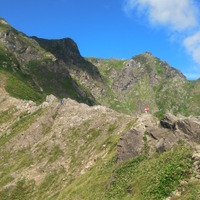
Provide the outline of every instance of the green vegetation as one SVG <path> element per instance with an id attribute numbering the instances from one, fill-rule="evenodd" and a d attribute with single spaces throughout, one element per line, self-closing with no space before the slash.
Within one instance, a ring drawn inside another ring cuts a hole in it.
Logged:
<path id="1" fill-rule="evenodd" d="M 134 159 L 123 164 L 115 170 L 111 184 L 107 191 L 106 195 L 108 199 L 159 199 L 157 200 L 163 199 L 170 195 L 180 184 L 180 180 L 187 179 L 190 175 L 192 162 L 191 153 L 190 149 L 183 145 L 179 145 L 179 146 L 173 149 L 168 152 L 161 154 L 157 154 L 150 159 L 146 159 L 141 156 Z"/>
<path id="2" fill-rule="evenodd" d="M 11 65 L 18 66 L 19 66 L 19 64 L 14 55 L 7 50 L 6 50 L 4 46 L 0 43 L 0 68 L 4 67 L 2 68 L 7 69 L 11 69 Z"/>
<path id="3" fill-rule="evenodd" d="M 7 188 L 3 193 L 1 190 L 0 195 L 1 200 L 14 200 L 12 199 L 18 200 L 22 200 L 20 199 L 26 200 L 30 199 L 30 195 L 33 190 L 34 183 L 30 181 L 31 182 L 26 182 L 25 179 L 21 179 L 23 180 L 19 180 L 16 184 L 16 186 L 14 189 L 13 188 L 11 193 Z"/>
<path id="4" fill-rule="evenodd" d="M 55 145 L 57 146 L 54 146 L 52 150 L 47 154 L 49 154 L 49 158 L 48 163 L 51 163 L 56 161 L 59 157 L 64 155 L 63 151 L 60 149 L 59 145 Z"/>
<path id="5" fill-rule="evenodd" d="M 14 113 L 17 111 L 15 106 L 11 107 L 8 109 L 2 112 L 0 112 L 0 125 L 6 122 L 11 119 L 12 119 Z"/>
<path id="6" fill-rule="evenodd" d="M 156 71 L 156 73 L 160 76 L 162 76 L 164 73 L 165 67 L 164 69 L 163 63 L 158 60 L 157 60 L 155 65 Z"/>
<path id="7" fill-rule="evenodd" d="M 45 110 L 40 109 L 38 110 L 32 114 L 31 115 L 27 115 L 27 113 L 24 113 L 24 116 L 18 121 L 17 121 L 10 126 L 8 130 L 10 130 L 10 133 L 8 134 L 4 133 L 0 138 L 0 146 L 4 145 L 4 144 L 10 140 L 18 134 L 24 131 L 29 128 L 30 125 L 34 122 L 37 117 L 41 115 L 44 111 Z"/>
<path id="8" fill-rule="evenodd" d="M 115 199 L 130 199 L 134 200 L 143 199 L 153 199 L 158 200 L 163 199 L 170 195 L 180 184 L 180 181 L 188 178 L 191 173 L 190 169 L 192 164 L 191 152 L 189 148 L 181 144 L 179 146 L 163 154 L 155 154 L 152 158 L 148 159 L 142 155 L 119 165 L 116 164 L 116 156 L 110 158 L 108 162 L 104 163 L 102 159 L 97 162 L 96 166 L 92 167 L 88 172 L 70 183 L 60 194 L 56 200 L 67 199 Z M 187 191 L 191 194 L 191 192 Z"/>
<path id="9" fill-rule="evenodd" d="M 45 99 L 45 95 L 41 93 L 38 89 L 33 87 L 37 87 L 32 85 L 28 81 L 26 77 L 19 76 L 16 74 L 14 75 L 6 73 L 8 78 L 6 82 L 6 86 L 5 88 L 8 93 L 12 96 L 20 99 L 31 100 L 37 103 L 41 103 Z"/>
<path id="10" fill-rule="evenodd" d="M 54 171 L 46 175 L 43 181 L 39 186 L 38 191 L 36 194 L 36 199 L 50 199 L 52 198 L 49 198 L 51 193 L 55 194 L 56 190 L 56 188 L 59 184 L 59 169 L 58 172 Z M 53 196 L 55 197 L 51 199 L 57 199 L 56 198 L 56 196 Z"/>
<path id="11" fill-rule="evenodd" d="M 68 71 L 65 67 L 61 66 L 59 67 L 60 69 L 55 74 L 54 67 L 54 63 L 48 58 L 49 59 L 39 60 L 34 60 L 30 61 L 27 65 L 31 73 L 40 84 L 47 95 L 48 94 L 53 94 L 58 97 L 61 98 L 65 97 L 69 97 L 78 101 L 79 102 L 84 102 L 90 105 L 94 105 L 94 101 L 91 97 L 91 93 L 85 88 L 79 84 L 70 76 Z M 77 89 L 78 87 L 82 89 L 83 92 L 85 92 L 86 96 L 82 95 L 80 95 L 78 91 L 80 89 Z"/>
<path id="12" fill-rule="evenodd" d="M 1 174 L 0 175 L 0 187 L 2 187 L 14 180 L 14 179 L 11 174 L 19 170 L 19 171 L 23 171 L 23 170 L 28 168 L 32 163 L 33 165 L 33 158 L 31 155 L 29 147 L 28 149 L 26 149 L 20 150 L 12 154 L 9 152 L 5 151 L 1 152 L 0 167 Z M 7 163 L 6 165 L 4 164 Z"/>
<path id="13" fill-rule="evenodd" d="M 191 180 L 184 186 L 183 190 L 184 189 L 180 198 L 180 200 L 198 200 L 200 197 L 200 192 L 199 194 L 200 188 L 200 182 L 197 180 Z"/>
<path id="14" fill-rule="evenodd" d="M 30 75 L 25 74 L 20 70 L 20 66 L 19 64 L 13 56 L 13 55 L 7 52 L 6 53 L 1 45 L 0 47 L 0 76 L 4 77 L 5 79 L 5 88 L 8 93 L 12 96 L 17 98 L 29 100 L 32 100 L 38 103 L 42 102 L 44 100 L 45 96 L 45 95 L 40 92 L 38 86 L 36 86 Z M 11 67 L 16 66 L 13 68 Z M 17 72 L 14 71 L 16 70 Z"/>
<path id="15" fill-rule="evenodd" d="M 97 66 L 102 76 L 106 83 L 110 86 L 112 85 L 113 81 L 110 77 L 111 74 L 116 71 L 119 71 L 125 66 L 126 60 L 112 59 L 101 59 L 91 58 L 87 58 L 87 60 L 91 62 L 96 66 Z"/>

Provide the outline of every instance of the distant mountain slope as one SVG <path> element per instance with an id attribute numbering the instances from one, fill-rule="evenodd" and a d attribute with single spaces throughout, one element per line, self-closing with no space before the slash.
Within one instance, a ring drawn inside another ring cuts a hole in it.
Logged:
<path id="1" fill-rule="evenodd" d="M 128 60 L 106 59 L 108 60 L 92 58 L 88 58 L 88 60 L 98 67 L 105 81 L 108 85 L 105 95 L 98 99 L 103 104 L 120 111 L 131 114 L 143 113 L 146 105 L 148 105 L 151 113 L 155 113 L 159 116 L 168 111 L 172 112 L 175 114 L 181 113 L 185 115 L 193 114 L 198 115 L 200 114 L 200 88 L 200 81 L 187 81 L 183 74 L 179 71 L 173 68 L 166 62 L 161 61 L 160 59 L 155 57 L 147 51 L 146 53 L 135 56 Z"/>
<path id="2" fill-rule="evenodd" d="M 66 68 L 66 64 L 61 60 L 57 60 L 55 56 L 51 53 L 45 50 L 34 40 L 19 32 L 13 28 L 4 20 L 0 18 L 0 72 L 2 76 L 7 77 L 5 87 L 8 92 L 12 95 L 16 97 L 26 99 L 30 99 L 41 102 L 44 98 L 45 94 L 49 94 L 51 93 L 61 98 L 66 97 L 70 97 L 78 101 L 87 103 L 90 105 L 95 104 L 95 100 L 91 93 L 82 86 L 75 80 L 71 76 L 68 69 Z M 28 91 L 26 92 L 32 91 L 32 94 L 23 95 L 24 90 Z"/>
<path id="3" fill-rule="evenodd" d="M 101 104 L 123 113 L 134 114 L 143 113 L 146 105 L 150 108 L 150 112 L 160 116 L 169 111 L 175 114 L 191 115 L 189 114 L 199 115 L 200 111 L 200 81 L 187 81 L 181 72 L 171 67 L 166 61 L 162 61 L 148 52 L 133 57 L 129 60 L 86 58 L 82 57 L 75 42 L 69 38 L 51 40 L 34 37 L 30 38 L 10 26 L 5 20 L 1 19 L 0 22 L 0 71 L 4 77 L 8 76 L 5 82 L 5 89 L 12 95 L 19 98 L 30 99 L 41 102 L 46 94 L 53 94 L 60 98 L 65 97 L 69 97 L 78 101 L 87 103 L 88 105 Z M 23 90 L 29 91 L 24 95 Z"/>

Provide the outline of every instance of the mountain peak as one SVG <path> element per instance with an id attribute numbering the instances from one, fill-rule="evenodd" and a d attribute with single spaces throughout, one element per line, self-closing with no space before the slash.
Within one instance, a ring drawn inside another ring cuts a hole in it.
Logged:
<path id="1" fill-rule="evenodd" d="M 35 36 L 34 36 L 30 38 L 32 38 L 37 41 L 40 45 L 41 47 L 50 52 L 56 56 L 56 58 L 61 59 L 67 63 L 79 62 L 84 58 L 82 58 L 78 49 L 78 47 L 74 41 L 70 38 L 54 39 L 47 39 L 39 38 Z"/>

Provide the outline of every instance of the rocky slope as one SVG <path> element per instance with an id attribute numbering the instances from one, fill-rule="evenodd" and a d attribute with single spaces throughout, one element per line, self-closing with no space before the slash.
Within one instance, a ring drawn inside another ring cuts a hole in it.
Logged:
<path id="1" fill-rule="evenodd" d="M 128 199 L 128 195 L 131 199 L 161 199 L 161 197 L 172 198 L 172 193 L 183 196 L 188 195 L 198 196 L 198 190 L 194 192 L 190 193 L 190 187 L 195 184 L 196 188 L 200 187 L 199 176 L 200 178 L 199 165 L 200 161 L 199 150 L 200 141 L 199 136 L 200 125 L 199 118 L 192 117 L 188 118 L 182 116 L 176 117 L 169 113 L 161 122 L 156 118 L 150 114 L 142 114 L 136 118 L 122 114 L 102 106 L 94 106 L 90 107 L 86 104 L 82 104 L 70 99 L 63 99 L 62 106 L 57 98 L 52 95 L 46 96 L 46 101 L 39 105 L 32 101 L 22 100 L 11 97 L 1 87 L 0 106 L 0 151 L 1 155 L 0 162 L 0 199 L 104 199 Z M 158 184 L 169 189 L 162 195 L 157 192 L 153 192 L 153 188 Z M 146 172 L 147 168 L 150 176 L 154 177 L 159 180 L 164 176 L 161 182 L 148 183 L 149 176 Z M 136 187 L 134 181 L 142 175 L 143 176 Z M 143 193 L 138 192 L 142 189 L 143 181 L 145 181 L 146 188 L 143 188 Z M 158 169 L 154 167 L 161 165 L 163 166 Z M 149 167 L 143 168 L 148 165 Z M 169 183 L 167 177 L 169 177 Z"/>
<path id="2" fill-rule="evenodd" d="M 131 116 L 126 116 L 101 106 L 90 107 L 85 104 L 80 104 L 70 99 L 63 99 L 63 103 L 61 106 L 59 101 L 53 95 L 47 96 L 46 101 L 37 106 L 33 101 L 19 100 L 9 96 L 5 91 L 1 90 L 0 103 L 0 150 L 1 154 L 0 163 L 0 199 L 12 199 L 13 195 L 24 195 L 24 198 L 33 199 L 39 199 L 43 198 L 47 199 L 59 193 L 75 179 L 83 175 L 100 161 L 105 162 L 115 154 L 116 143 L 121 134 L 134 124 L 134 120 Z M 15 194 L 21 180 L 25 181 L 22 187 L 28 190 L 31 189 L 31 192 L 26 194 Z M 50 190 L 45 192 L 42 190 L 48 187 L 54 187 Z M 33 189 L 29 188 L 30 184 Z"/>
<path id="3" fill-rule="evenodd" d="M 107 82 L 108 86 L 104 96 L 98 99 L 101 103 L 110 107 L 116 110 L 131 114 L 143 113 L 144 111 L 145 105 L 148 105 L 151 113 L 154 113 L 158 116 L 162 116 L 163 113 L 170 112 L 176 114 L 180 113 L 184 115 L 191 115 L 189 114 L 199 115 L 200 111 L 199 109 L 200 101 L 199 95 L 200 89 L 199 81 L 187 81 L 183 74 L 179 71 L 171 67 L 166 61 L 162 61 L 158 58 L 154 57 L 151 53 L 147 52 L 133 57 L 129 60 L 120 60 L 114 59 L 106 60 L 102 59 L 88 58 L 88 60 L 98 67 L 105 81 Z"/>

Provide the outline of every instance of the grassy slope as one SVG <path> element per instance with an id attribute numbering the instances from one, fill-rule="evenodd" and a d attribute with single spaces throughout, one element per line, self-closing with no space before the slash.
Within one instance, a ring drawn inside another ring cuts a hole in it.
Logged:
<path id="1" fill-rule="evenodd" d="M 180 180 L 187 179 L 191 173 L 190 169 L 192 162 L 190 150 L 187 147 L 180 145 L 174 149 L 163 154 L 156 154 L 150 159 L 145 158 L 145 156 L 141 156 L 120 165 L 117 165 L 115 156 L 111 158 L 105 163 L 100 160 L 95 167 L 93 167 L 90 171 L 74 181 L 61 192 L 57 199 L 59 200 L 64 199 L 133 199 L 137 200 L 142 199 L 157 199 L 159 200 L 170 195 L 180 184 Z M 198 195 L 198 192 L 194 188 L 194 193 L 187 191 L 189 195 L 194 196 Z"/>
<path id="2" fill-rule="evenodd" d="M 29 71 L 41 86 L 46 94 L 53 94 L 58 97 L 60 98 L 67 97 L 74 99 L 79 102 L 84 102 L 88 104 L 89 105 L 93 105 L 95 104 L 94 99 L 91 98 L 91 93 L 88 91 L 82 86 L 75 81 L 69 74 L 69 73 L 64 66 L 58 63 L 54 63 L 49 59 L 43 59 L 45 60 L 35 61 L 31 61 L 26 65 L 29 69 Z M 87 95 L 82 95 L 78 92 L 77 88 L 79 88 Z M 55 71 L 55 67 L 56 69 L 57 67 L 56 72 Z"/>
<path id="3" fill-rule="evenodd" d="M 19 64 L 13 55 L 8 52 L 6 52 L 4 48 L 0 45 L 0 75 L 2 79 L 5 79 L 5 83 L 4 83 L 6 91 L 12 96 L 17 98 L 29 100 L 32 100 L 38 103 L 43 101 L 45 97 L 45 94 L 42 94 L 39 90 L 39 89 L 32 80 L 31 76 L 26 74 L 23 74 L 19 69 L 18 72 L 14 72 L 11 68 L 12 64 L 18 66 Z"/>
<path id="4" fill-rule="evenodd" d="M 126 118 L 122 115 L 115 116 L 115 120 L 110 123 L 108 121 L 110 114 L 98 114 L 98 117 L 91 119 L 82 121 L 79 125 L 67 129 L 63 127 L 63 131 L 62 136 L 55 132 L 53 123 L 46 123 L 42 119 L 52 117 L 58 120 L 60 115 L 57 109 L 47 108 L 41 109 L 30 115 L 21 115 L 20 120 L 13 123 L 9 128 L 11 130 L 9 135 L 5 135 L 0 138 L 0 151 L 1 155 L 0 162 L 0 199 L 4 199 L 8 200 L 15 199 L 45 199 L 50 200 L 73 199 L 133 199 L 137 200 L 141 199 L 161 199 L 168 196 L 179 186 L 181 180 L 187 180 L 191 175 L 191 168 L 192 162 L 191 149 L 181 144 L 169 151 L 162 154 L 156 154 L 151 158 L 146 158 L 145 154 L 121 164 L 116 164 L 116 145 L 120 136 L 134 125 L 135 119 Z M 10 151 L 7 145 L 15 138 L 21 135 L 22 130 L 26 134 L 34 122 L 43 128 L 35 131 L 41 130 L 42 139 L 35 145 Z M 190 181 L 185 187 L 183 198 L 197 199 L 200 184 Z M 41 177 L 41 181 L 37 182 L 25 175 L 34 168 L 38 170 Z M 95 160 L 93 166 L 87 170 L 82 175 L 81 171 L 92 156 Z M 63 157 L 68 163 L 70 157 L 70 163 L 67 171 L 64 166 L 59 164 Z M 95 120 L 102 121 L 96 128 Z M 64 150 L 62 144 L 68 144 Z M 12 118 L 12 113 L 10 113 L 10 121 Z M 63 124 L 59 122 L 59 128 Z M 57 167 L 51 168 L 56 164 L 57 162 Z M 5 110 L 0 115 L 4 115 Z M 47 164 L 43 165 L 44 161 Z"/>
<path id="5" fill-rule="evenodd" d="M 26 64 L 26 68 L 22 67 L 22 64 L 18 62 L 15 56 L 11 53 L 0 43 L 0 75 L 5 78 L 6 81 L 4 85 L 6 90 L 11 96 L 22 99 L 32 100 L 38 103 L 43 101 L 46 95 L 51 93 L 59 97 L 69 97 L 78 101 L 87 103 L 92 106 L 95 103 L 93 98 L 91 98 L 90 92 L 85 90 L 85 88 L 77 84 L 76 81 L 71 78 L 67 70 L 62 70 L 63 66 L 60 66 L 60 73 L 55 73 L 53 67 L 54 67 L 55 63 L 49 57 L 49 53 L 46 52 L 39 47 L 38 44 L 22 35 L 18 33 L 17 36 L 22 44 L 26 45 L 30 45 L 34 47 L 42 54 L 44 54 L 44 59 L 37 60 L 32 60 Z M 85 95 L 80 94 L 77 88 L 81 88 L 81 89 Z M 43 87 L 43 91 L 41 92 L 39 87 Z M 49 69 L 48 65 L 53 68 L 52 69 Z"/>

